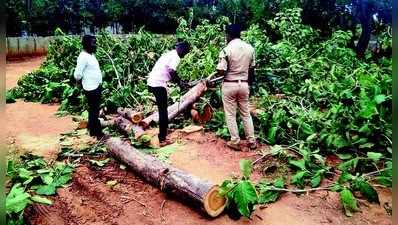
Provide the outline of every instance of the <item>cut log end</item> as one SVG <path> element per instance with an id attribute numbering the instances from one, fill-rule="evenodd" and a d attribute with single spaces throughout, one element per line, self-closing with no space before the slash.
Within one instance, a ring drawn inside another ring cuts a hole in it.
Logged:
<path id="1" fill-rule="evenodd" d="M 131 119 L 133 123 L 138 124 L 141 122 L 143 118 L 141 113 L 137 112 L 131 115 Z"/>
<path id="2" fill-rule="evenodd" d="M 141 122 L 143 118 L 142 114 L 141 113 L 128 108 L 124 108 L 120 107 L 117 110 L 118 114 L 123 117 L 127 119 L 131 120 L 132 123 L 137 124 Z"/>
<path id="3" fill-rule="evenodd" d="M 215 184 L 209 191 L 206 195 L 203 201 L 204 208 L 208 215 L 212 217 L 216 217 L 221 214 L 226 206 L 227 200 L 226 202 L 226 198 L 219 195 L 219 186 Z"/>

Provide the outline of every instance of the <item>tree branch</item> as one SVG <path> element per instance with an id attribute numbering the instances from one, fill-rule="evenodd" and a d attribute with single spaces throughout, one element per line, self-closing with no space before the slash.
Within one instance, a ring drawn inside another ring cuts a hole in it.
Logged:
<path id="1" fill-rule="evenodd" d="M 290 192 L 295 193 L 303 193 L 315 191 L 324 190 L 331 190 L 331 186 L 329 186 L 325 187 L 314 188 L 306 189 L 290 189 L 280 188 L 272 187 L 269 189 L 267 190 L 276 191 Z"/>

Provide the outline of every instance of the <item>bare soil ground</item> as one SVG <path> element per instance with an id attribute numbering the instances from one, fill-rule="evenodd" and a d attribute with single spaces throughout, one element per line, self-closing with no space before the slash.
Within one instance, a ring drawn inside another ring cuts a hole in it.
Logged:
<path id="1" fill-rule="evenodd" d="M 203 225 L 207 224 L 218 225 L 236 224 L 281 225 L 318 225 L 323 224 L 340 225 L 388 225 L 393 223 L 385 208 L 392 207 L 392 190 L 378 188 L 381 202 L 380 206 L 376 204 L 360 203 L 361 212 L 355 213 L 352 218 L 345 217 L 337 193 L 323 191 L 305 195 L 283 194 L 280 200 L 262 209 L 257 209 L 251 221 L 243 218 L 237 221 L 231 220 L 226 214 L 214 219 L 207 218 L 196 210 L 185 204 L 180 203 L 177 199 L 167 196 L 157 189 L 145 183 L 130 171 L 121 169 L 118 162 L 113 161 L 103 168 L 97 168 L 85 163 L 78 167 L 69 186 L 59 189 L 56 196 L 51 197 L 54 202 L 52 206 L 35 205 L 27 209 L 25 215 L 28 224 L 43 225 L 63 224 L 100 225 L 104 224 L 137 225 L 167 224 L 172 225 Z M 225 141 L 217 138 L 211 133 L 198 132 L 187 135 L 177 131 L 171 134 L 172 138 L 182 143 L 169 159 L 172 165 L 202 178 L 218 183 L 235 173 L 239 172 L 239 160 L 243 158 L 255 159 L 259 156 L 254 152 L 238 152 L 232 151 L 225 146 Z M 7 130 L 10 144 L 16 148 L 24 142 L 33 143 L 51 143 L 50 139 L 59 145 L 55 140 L 59 140 L 59 133 L 72 130 L 76 126 L 70 118 L 58 118 L 54 116 L 57 106 L 20 102 L 7 105 Z M 19 67 L 19 63 L 13 63 L 7 66 L 7 78 L 12 77 L 9 72 L 14 67 Z M 113 188 L 105 184 L 116 179 L 117 183 Z M 51 152 L 51 148 L 41 148 L 44 155 Z M 252 178 L 257 180 L 261 177 L 257 171 Z M 32 65 L 31 69 L 36 68 Z"/>
<path id="2" fill-rule="evenodd" d="M 8 148 L 11 155 L 19 155 L 28 152 L 42 156 L 48 160 L 56 159 L 59 149 L 59 142 L 60 134 L 64 132 L 69 131 L 76 126 L 70 117 L 58 117 L 54 114 L 58 111 L 58 105 L 47 105 L 36 103 L 19 101 L 15 103 L 6 105 L 5 110 L 5 117 L 6 121 L 5 132 L 7 139 Z M 40 66 L 44 59 L 42 56 L 37 58 L 28 58 L 23 60 L 13 61 L 7 61 L 6 68 L 6 84 L 7 89 L 11 88 L 17 85 L 18 79 L 27 73 L 32 71 Z"/>
<path id="3" fill-rule="evenodd" d="M 35 69 L 39 67 L 42 62 L 44 61 L 45 57 L 35 57 L 33 58 L 25 58 L 17 60 L 7 61 L 6 66 L 6 88 L 7 90 L 17 86 L 17 82 L 20 77 L 29 72 L 31 72 Z"/>

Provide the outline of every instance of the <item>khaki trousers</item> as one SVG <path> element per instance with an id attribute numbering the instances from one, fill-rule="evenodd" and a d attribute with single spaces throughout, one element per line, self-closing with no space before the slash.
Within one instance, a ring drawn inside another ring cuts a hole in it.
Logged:
<path id="1" fill-rule="evenodd" d="M 249 87 L 247 82 L 224 82 L 222 86 L 222 96 L 226 122 L 228 127 L 231 138 L 231 141 L 235 144 L 239 143 L 240 139 L 236 119 L 237 108 L 239 109 L 240 115 L 243 122 L 246 137 L 249 142 L 255 142 L 254 130 L 253 123 L 250 113 L 249 106 Z"/>

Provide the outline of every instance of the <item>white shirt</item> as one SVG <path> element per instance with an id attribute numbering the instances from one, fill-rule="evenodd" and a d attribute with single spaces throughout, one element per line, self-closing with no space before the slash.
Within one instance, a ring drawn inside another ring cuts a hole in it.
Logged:
<path id="1" fill-rule="evenodd" d="M 165 53 L 158 59 L 149 75 L 147 82 L 148 86 L 155 87 L 163 87 L 167 88 L 167 82 L 171 80 L 170 71 L 171 70 L 172 70 L 176 71 L 181 59 L 178 55 L 176 50 L 172 50 Z"/>
<path id="2" fill-rule="evenodd" d="M 249 68 L 255 67 L 255 49 L 251 45 L 240 39 L 236 38 L 228 43 L 228 44 L 220 53 L 219 58 L 219 62 L 217 66 L 217 70 L 223 70 L 228 71 L 224 79 L 233 80 L 248 80 L 248 72 Z"/>
<path id="3" fill-rule="evenodd" d="M 77 60 L 77 64 L 74 72 L 74 76 L 76 80 L 81 80 L 82 78 L 82 85 L 84 90 L 88 91 L 95 90 L 102 82 L 102 74 L 100 69 L 99 64 L 96 58 L 93 54 L 90 54 L 85 51 L 82 51 L 78 57 Z"/>

